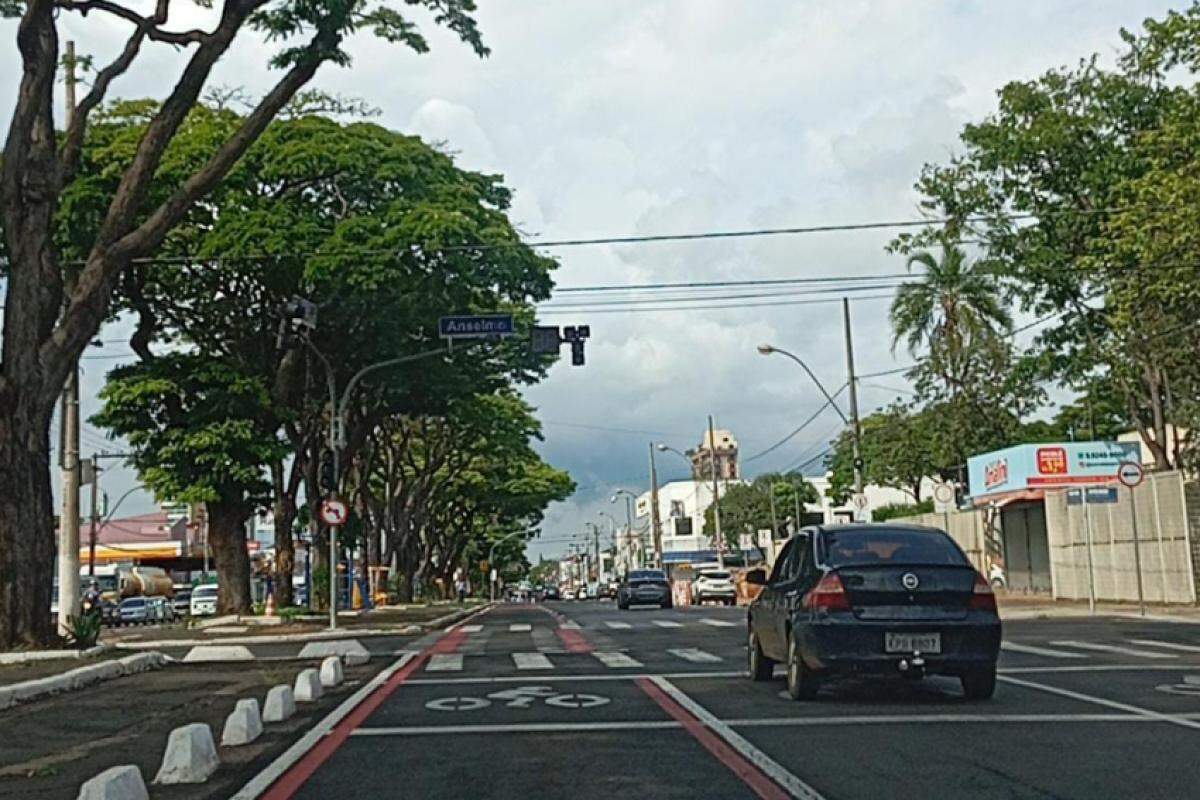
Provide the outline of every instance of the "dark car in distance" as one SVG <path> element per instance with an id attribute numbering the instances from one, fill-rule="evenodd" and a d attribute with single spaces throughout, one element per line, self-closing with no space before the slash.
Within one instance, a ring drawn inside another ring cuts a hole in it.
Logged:
<path id="1" fill-rule="evenodd" d="M 561 599 L 561 595 L 559 589 L 556 585 L 546 585 L 541 593 L 541 600 L 557 600 Z"/>
<path id="2" fill-rule="evenodd" d="M 620 584 L 617 591 L 617 604 L 619 609 L 626 610 L 633 605 L 657 605 L 664 609 L 673 607 L 671 588 L 665 571 L 658 569 L 635 569 L 629 571 L 625 578 Z"/>
<path id="3" fill-rule="evenodd" d="M 900 676 L 913 679 L 936 674 L 959 677 L 967 699 L 987 699 L 994 693 L 1002 629 L 992 588 L 949 535 L 935 528 L 883 523 L 821 526 L 802 530 L 785 543 L 768 577 L 762 569 L 748 572 L 747 581 L 764 587 L 748 610 L 748 656 L 751 679 L 769 681 L 775 662 L 786 665 L 788 694 L 794 699 L 812 699 L 826 678 L 849 673 Z"/>

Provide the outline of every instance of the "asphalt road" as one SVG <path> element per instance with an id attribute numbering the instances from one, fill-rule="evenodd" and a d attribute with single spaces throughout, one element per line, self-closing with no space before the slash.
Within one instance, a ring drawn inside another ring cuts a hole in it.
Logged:
<path id="1" fill-rule="evenodd" d="M 813 703 L 787 701 L 781 678 L 763 685 L 750 682 L 744 672 L 744 609 L 702 608 L 618 610 L 609 602 L 501 606 L 445 632 L 412 641 L 380 688 L 277 781 L 265 797 L 320 798 L 354 796 L 445 798 L 688 798 L 781 797 L 838 798 L 918 797 L 1023 798 L 1181 798 L 1200 792 L 1200 770 L 1193 755 L 1200 744 L 1200 626 L 1113 618 L 1012 621 L 1006 623 L 1000 685 L 993 701 L 966 702 L 955 680 L 841 682 L 827 686 Z"/>

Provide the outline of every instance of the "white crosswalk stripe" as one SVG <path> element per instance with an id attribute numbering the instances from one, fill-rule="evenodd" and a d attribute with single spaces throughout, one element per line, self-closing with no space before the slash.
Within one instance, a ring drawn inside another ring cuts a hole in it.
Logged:
<path id="1" fill-rule="evenodd" d="M 526 632 L 531 631 L 532 627 L 531 624 L 525 623 L 514 623 L 509 625 L 509 632 Z"/>
<path id="2" fill-rule="evenodd" d="M 632 627 L 630 623 L 622 622 L 610 621 L 606 621 L 605 624 L 608 627 L 612 629 L 622 629 L 620 630 L 629 629 Z"/>
<path id="3" fill-rule="evenodd" d="M 469 625 L 460 626 L 460 630 L 468 634 L 473 633 L 477 633 L 483 630 L 483 626 L 479 624 L 473 624 Z"/>
<path id="4" fill-rule="evenodd" d="M 545 654 L 538 652 L 513 652 L 512 658 L 517 669 L 524 670 L 537 670 L 554 669 L 554 665 Z"/>
<path id="5" fill-rule="evenodd" d="M 566 621 L 562 623 L 558 626 L 562 629 L 571 630 L 580 630 L 581 626 L 578 622 L 572 621 Z"/>
<path id="6" fill-rule="evenodd" d="M 1156 640 L 1140 639 L 1129 639 L 1130 643 L 1142 646 L 1156 647 L 1190 653 L 1200 653 L 1200 646 L 1194 645 L 1188 645 Z"/>
<path id="7" fill-rule="evenodd" d="M 1174 654 L 1150 651 L 1107 644 L 1069 640 L 1050 641 L 1051 645 L 1058 647 L 1072 647 L 1080 649 L 1111 653 L 1144 658 L 1159 659 L 1173 659 L 1178 657 Z"/>
<path id="8" fill-rule="evenodd" d="M 438 653 L 430 655 L 430 659 L 426 667 L 426 671 L 431 672 L 462 671 L 463 667 L 463 654 L 459 653 Z"/>
<path id="9" fill-rule="evenodd" d="M 610 652 L 594 651 L 593 656 L 607 667 L 614 668 L 637 667 L 644 666 L 641 662 L 621 652 Z"/>
<path id="10" fill-rule="evenodd" d="M 705 618 L 700 620 L 701 623 L 715 627 L 735 627 L 737 623 L 728 621 L 709 618 Z"/>
<path id="11" fill-rule="evenodd" d="M 683 627 L 681 623 L 669 620 L 652 620 L 653 624 L 659 627 L 666 628 L 679 628 Z"/>
<path id="12" fill-rule="evenodd" d="M 695 663 L 716 663 L 723 660 L 721 657 L 703 650 L 696 648 L 681 648 L 677 649 L 669 649 L 668 652 L 677 657 Z"/>
<path id="13" fill-rule="evenodd" d="M 1078 659 L 1087 658 L 1088 656 L 1084 654 L 1066 651 L 1021 644 L 1007 641 L 1003 641 L 1001 645 L 1002 649 L 1007 651 L 1063 659 Z"/>

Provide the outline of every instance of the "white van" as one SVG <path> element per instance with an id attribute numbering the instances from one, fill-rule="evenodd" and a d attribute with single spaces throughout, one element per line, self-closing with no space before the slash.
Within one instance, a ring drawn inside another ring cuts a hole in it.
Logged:
<path id="1" fill-rule="evenodd" d="M 218 585 L 214 584 L 204 584 L 193 589 L 190 598 L 190 613 L 192 617 L 216 615 L 217 603 Z"/>

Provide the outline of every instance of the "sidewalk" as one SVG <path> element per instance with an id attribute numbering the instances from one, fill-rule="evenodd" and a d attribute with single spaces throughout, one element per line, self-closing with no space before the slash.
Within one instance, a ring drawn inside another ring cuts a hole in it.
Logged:
<path id="1" fill-rule="evenodd" d="M 1038 619 L 1060 619 L 1091 616 L 1088 601 L 1060 599 L 1055 600 L 1045 596 L 1008 594 L 1004 592 L 997 592 L 997 601 L 1001 618 L 1005 620 Z M 1200 606 L 1166 605 L 1147 603 L 1145 617 L 1141 615 L 1137 603 L 1122 603 L 1096 602 L 1095 616 L 1137 617 L 1157 621 L 1200 624 Z"/>

